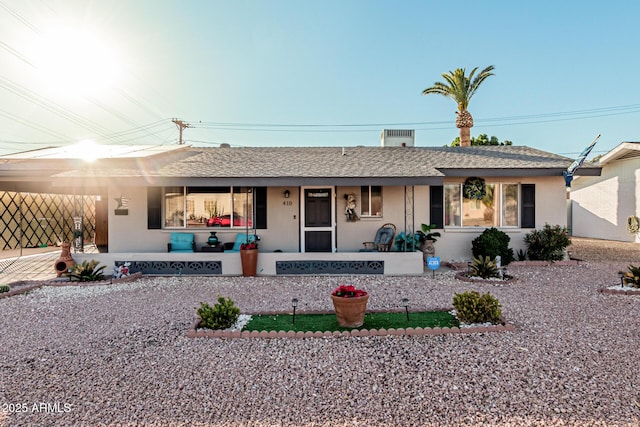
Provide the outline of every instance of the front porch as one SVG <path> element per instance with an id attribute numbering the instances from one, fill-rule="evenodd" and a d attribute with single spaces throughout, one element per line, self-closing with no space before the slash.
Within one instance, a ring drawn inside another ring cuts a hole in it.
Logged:
<path id="1" fill-rule="evenodd" d="M 421 252 L 309 252 L 305 253 L 283 252 L 260 252 L 258 257 L 257 274 L 265 276 L 300 274 L 338 274 L 342 275 L 365 274 L 404 275 L 421 275 L 425 271 Z M 116 263 L 132 262 L 132 272 L 141 271 L 145 274 L 169 275 L 176 274 L 226 275 L 230 276 L 243 274 L 239 253 L 165 253 L 153 252 L 131 253 L 76 253 L 72 255 L 76 262 L 95 259 L 107 266 L 105 273 L 109 274 Z"/>

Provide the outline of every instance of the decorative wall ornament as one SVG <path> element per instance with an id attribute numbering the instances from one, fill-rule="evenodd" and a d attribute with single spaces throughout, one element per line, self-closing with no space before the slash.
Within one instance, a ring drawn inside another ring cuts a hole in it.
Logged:
<path id="1" fill-rule="evenodd" d="M 356 195 L 353 193 L 349 193 L 344 196 L 347 201 L 345 211 L 346 218 L 347 222 L 354 222 L 359 220 L 358 214 L 357 216 L 356 211 L 357 204 L 356 199 Z"/>
<path id="2" fill-rule="evenodd" d="M 121 194 L 120 198 L 115 198 L 117 205 L 115 211 L 114 210 L 115 215 L 128 215 L 128 210 L 129 198 Z"/>
<path id="3" fill-rule="evenodd" d="M 480 200 L 484 198 L 486 194 L 486 187 L 484 178 L 474 177 L 470 177 L 465 180 L 463 187 L 463 192 L 464 198 Z"/>
<path id="4" fill-rule="evenodd" d="M 632 215 L 627 218 L 627 232 L 630 234 L 637 234 L 640 230 L 640 220 L 637 216 L 633 215 Z"/>

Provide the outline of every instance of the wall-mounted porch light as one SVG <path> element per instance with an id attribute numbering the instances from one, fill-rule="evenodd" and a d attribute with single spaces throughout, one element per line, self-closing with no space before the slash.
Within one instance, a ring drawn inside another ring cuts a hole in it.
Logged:
<path id="1" fill-rule="evenodd" d="M 284 198 L 289 198 L 290 196 L 290 191 L 287 189 L 286 189 L 283 194 L 284 196 Z"/>

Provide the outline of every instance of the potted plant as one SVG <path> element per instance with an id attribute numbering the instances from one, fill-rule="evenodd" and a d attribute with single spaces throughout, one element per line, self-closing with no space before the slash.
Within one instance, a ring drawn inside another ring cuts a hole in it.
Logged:
<path id="1" fill-rule="evenodd" d="M 410 235 L 412 234 L 406 234 L 403 232 L 399 232 L 395 239 L 395 243 L 396 251 L 401 252 L 414 252 L 417 248 L 419 246 L 419 242 L 417 238 L 416 239 L 416 234 Z"/>
<path id="2" fill-rule="evenodd" d="M 435 249 L 432 244 L 437 241 L 436 237 L 442 236 L 439 232 L 430 232 L 435 226 L 435 224 L 428 225 L 424 224 L 421 224 L 421 230 L 412 235 L 408 235 L 401 231 L 395 238 L 396 251 L 405 252 L 412 252 L 420 249 L 423 253 L 432 255 L 435 254 Z M 428 252 L 424 252 L 426 248 Z"/>
<path id="3" fill-rule="evenodd" d="M 350 328 L 356 328 L 362 326 L 364 322 L 364 318 L 369 295 L 366 291 L 357 289 L 352 285 L 341 285 L 332 291 L 331 296 L 339 326 Z"/>
<path id="4" fill-rule="evenodd" d="M 441 237 L 441 233 L 437 232 L 430 231 L 437 226 L 434 224 L 426 225 L 428 224 L 421 224 L 421 230 L 416 233 L 416 237 L 419 243 L 419 248 L 423 253 L 423 258 L 426 263 L 427 258 L 435 255 L 435 248 L 433 244 L 437 241 L 436 237 Z"/>
<path id="5" fill-rule="evenodd" d="M 243 242 L 240 246 L 240 252 L 243 276 L 255 276 L 256 274 L 257 267 L 258 249 L 257 236 L 254 236 L 254 240 L 252 241 L 248 238 L 248 234 L 244 244 Z"/>

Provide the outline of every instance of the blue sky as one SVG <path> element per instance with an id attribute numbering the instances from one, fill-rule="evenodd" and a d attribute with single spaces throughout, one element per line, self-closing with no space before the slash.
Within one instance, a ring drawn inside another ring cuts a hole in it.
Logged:
<path id="1" fill-rule="evenodd" d="M 640 86 L 637 82 L 639 34 L 635 29 L 640 4 L 633 1 L 588 2 L 430 1 L 182 1 L 150 0 L 75 1 L 0 0 L 0 154 L 88 140 L 111 144 L 176 144 L 179 132 L 170 118 L 179 118 L 193 126 L 183 132 L 185 143 L 213 147 L 225 142 L 236 146 L 330 146 L 379 145 L 380 131 L 385 128 L 416 129 L 417 146 L 443 146 L 459 135 L 454 125 L 456 105 L 446 97 L 420 95 L 423 89 L 442 79 L 441 74 L 453 69 L 495 66 L 495 76 L 486 80 L 468 106 L 476 122 L 471 136 L 484 133 L 525 145 L 573 157 L 601 133 L 595 154 L 606 152 L 623 141 L 639 141 Z"/>

